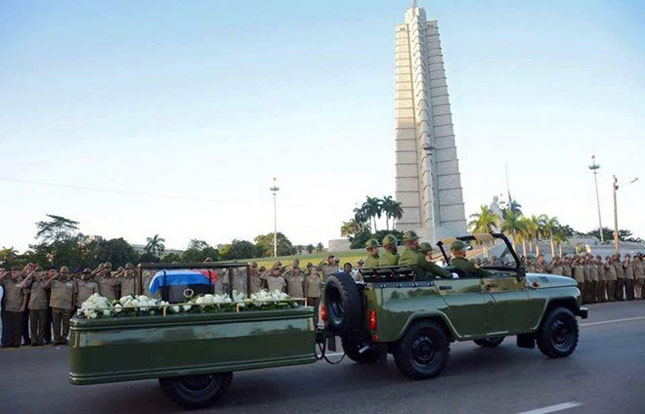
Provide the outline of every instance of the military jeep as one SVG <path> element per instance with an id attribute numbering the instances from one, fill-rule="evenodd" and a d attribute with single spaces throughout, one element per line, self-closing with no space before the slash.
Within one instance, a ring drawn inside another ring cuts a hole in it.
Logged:
<path id="1" fill-rule="evenodd" d="M 387 353 L 392 353 L 397 366 L 403 374 L 413 379 L 427 379 L 439 375 L 448 362 L 450 344 L 454 341 L 472 341 L 480 347 L 497 347 L 507 336 L 516 336 L 518 347 L 533 348 L 538 347 L 542 353 L 551 358 L 567 357 L 576 349 L 579 334 L 576 316 L 587 318 L 587 310 L 581 306 L 581 293 L 574 279 L 555 275 L 526 273 L 510 242 L 502 233 L 478 234 L 442 240 L 437 243 L 446 263 L 450 262 L 445 246 L 456 239 L 468 243 L 488 243 L 502 241 L 513 260 L 511 265 L 482 267 L 490 274 L 485 277 L 469 277 L 457 269 L 446 266 L 454 278 L 439 279 L 421 274 L 417 269 L 404 266 L 370 268 L 361 270 L 364 282 L 357 283 L 346 273 L 331 274 L 325 282 L 321 316 L 328 334 L 340 337 L 346 356 L 357 362 L 366 363 L 386 359 Z"/>

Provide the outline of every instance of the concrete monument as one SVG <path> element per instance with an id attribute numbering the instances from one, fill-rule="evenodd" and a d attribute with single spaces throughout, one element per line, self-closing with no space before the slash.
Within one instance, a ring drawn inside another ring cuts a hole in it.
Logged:
<path id="1" fill-rule="evenodd" d="M 433 241 L 443 237 L 466 233 L 466 221 L 458 161 L 440 39 L 436 20 L 426 20 L 425 10 L 417 6 L 416 2 L 405 12 L 405 23 L 396 26 L 395 120 L 396 126 L 396 180 L 395 199 L 402 204 L 403 216 L 396 224 L 396 228 L 401 231 L 412 230 L 417 231 L 422 239 Z"/>

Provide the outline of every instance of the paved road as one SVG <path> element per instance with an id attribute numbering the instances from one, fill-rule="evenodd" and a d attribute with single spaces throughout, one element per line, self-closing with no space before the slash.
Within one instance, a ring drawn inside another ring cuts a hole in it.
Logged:
<path id="1" fill-rule="evenodd" d="M 555 360 L 547 359 L 536 350 L 518 349 L 510 337 L 498 349 L 482 349 L 469 343 L 452 344 L 449 365 L 440 377 L 426 381 L 410 381 L 400 375 L 390 357 L 387 367 L 357 365 L 347 360 L 334 367 L 322 362 L 312 365 L 236 373 L 229 392 L 212 411 L 231 413 L 370 413 L 517 413 L 556 405 L 562 408 L 582 404 L 559 412 L 570 413 L 645 413 L 645 301 L 590 305 L 590 318 L 582 322 L 580 345 L 570 358 Z M 163 396 L 156 380 L 91 386 L 72 386 L 67 383 L 68 351 L 64 346 L 0 351 L 0 411 L 6 413 L 47 413 L 181 412 Z"/>

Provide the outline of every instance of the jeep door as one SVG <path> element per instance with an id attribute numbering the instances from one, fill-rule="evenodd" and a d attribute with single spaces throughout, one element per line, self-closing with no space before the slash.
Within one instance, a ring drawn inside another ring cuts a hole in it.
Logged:
<path id="1" fill-rule="evenodd" d="M 518 279 L 516 273 L 512 271 L 504 271 L 502 272 L 495 272 L 492 276 L 482 278 L 483 290 L 492 298 L 499 313 L 504 329 L 509 333 L 519 333 L 528 331 L 529 324 L 527 319 L 529 302 L 528 291 L 524 278 Z"/>
<path id="2" fill-rule="evenodd" d="M 494 325 L 498 326 L 499 316 L 494 301 L 490 299 L 490 296 L 482 291 L 482 280 L 478 277 L 466 277 L 468 278 L 448 279 L 441 279 L 435 280 L 435 283 L 448 306 L 447 311 L 447 315 L 457 334 L 461 337 L 467 339 L 471 337 L 479 337 L 484 336 L 497 329 Z"/>

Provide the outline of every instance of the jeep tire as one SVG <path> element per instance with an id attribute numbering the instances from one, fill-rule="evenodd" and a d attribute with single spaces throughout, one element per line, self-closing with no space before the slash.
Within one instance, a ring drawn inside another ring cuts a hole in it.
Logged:
<path id="1" fill-rule="evenodd" d="M 476 344 L 484 348 L 493 348 L 498 346 L 504 341 L 505 337 L 496 337 L 492 338 L 488 338 L 476 340 L 472 341 Z"/>
<path id="2" fill-rule="evenodd" d="M 415 380 L 432 378 L 438 376 L 447 364 L 449 353 L 449 340 L 443 327 L 434 321 L 422 320 L 412 324 L 396 346 L 394 352 L 394 359 L 399 370 L 406 376 Z"/>
<path id="3" fill-rule="evenodd" d="M 555 307 L 548 312 L 544 318 L 536 334 L 536 340 L 538 347 L 543 354 L 552 358 L 568 357 L 575 349 L 577 345 L 579 336 L 579 327 L 575 316 L 569 309 L 562 307 Z"/>
<path id="4" fill-rule="evenodd" d="M 363 313 L 361 296 L 357 286 L 351 276 L 345 273 L 336 273 L 328 276 L 325 285 L 324 291 L 327 316 L 326 326 L 329 331 L 339 333 L 353 333 L 360 332 L 362 327 L 362 315 Z"/>
<path id="5" fill-rule="evenodd" d="M 374 347 L 364 350 L 361 354 L 360 350 L 369 345 L 371 341 L 367 335 L 353 335 L 343 334 L 341 337 L 341 343 L 344 351 L 347 357 L 356 362 L 362 364 L 375 363 L 379 358 L 379 350 Z"/>
<path id="6" fill-rule="evenodd" d="M 223 396 L 231 384 L 233 372 L 223 373 L 165 378 L 160 378 L 159 381 L 163 390 L 170 398 L 174 402 L 178 405 L 188 409 L 195 409 L 209 407 Z"/>

